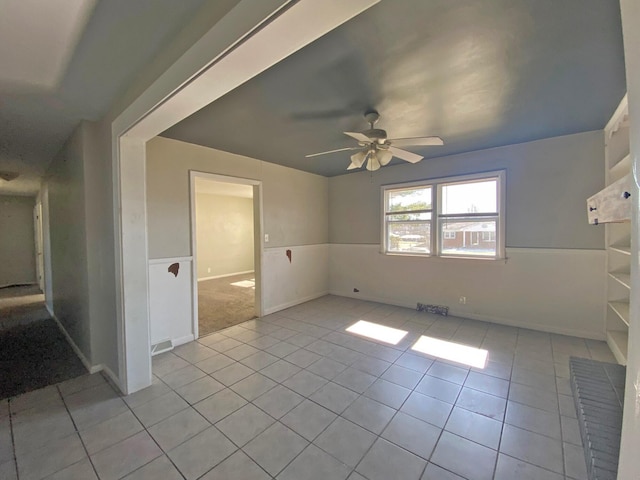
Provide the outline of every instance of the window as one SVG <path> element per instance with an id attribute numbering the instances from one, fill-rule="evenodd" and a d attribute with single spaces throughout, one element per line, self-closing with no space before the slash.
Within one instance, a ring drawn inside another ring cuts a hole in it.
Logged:
<path id="1" fill-rule="evenodd" d="M 482 241 L 485 242 L 495 242 L 495 232 L 482 232 Z"/>
<path id="2" fill-rule="evenodd" d="M 504 189 L 504 170 L 482 174 L 431 180 L 406 184 L 391 185 L 382 187 L 384 208 L 383 233 L 384 253 L 397 254 L 453 257 L 504 258 L 504 199 L 502 193 Z"/>
<path id="3" fill-rule="evenodd" d="M 390 189 L 385 192 L 385 214 L 386 236 L 385 244 L 388 252 L 398 253 L 429 254 L 431 250 L 432 190 L 431 186 L 421 186 L 416 188 L 404 188 Z"/>

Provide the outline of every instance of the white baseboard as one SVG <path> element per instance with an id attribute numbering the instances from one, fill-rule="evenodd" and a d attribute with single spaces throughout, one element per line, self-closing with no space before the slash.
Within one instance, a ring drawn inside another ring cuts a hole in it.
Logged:
<path id="1" fill-rule="evenodd" d="M 507 318 L 489 316 L 480 314 L 464 313 L 455 316 L 476 320 L 503 325 L 539 331 L 549 333 L 598 340 L 607 340 L 604 336 L 598 335 L 586 330 L 560 328 L 542 324 L 532 323 L 522 324 L 524 323 Z"/>
<path id="2" fill-rule="evenodd" d="M 460 312 L 450 309 L 448 313 L 452 316 L 502 325 L 539 331 L 543 332 L 599 340 L 606 340 L 603 336 L 597 335 L 592 332 L 584 330 L 568 329 L 533 323 L 524 324 L 520 322 L 507 318 L 497 317 L 488 315 Z M 356 294 L 346 292 L 330 291 L 329 294 L 339 296 L 380 303 L 414 309 L 416 308 L 416 304 L 405 304 L 389 299 Z"/>
<path id="3" fill-rule="evenodd" d="M 271 314 L 306 302 L 320 298 L 329 294 L 328 290 L 321 292 L 317 293 L 289 302 L 285 303 L 265 309 L 262 313 L 263 316 Z"/>
<path id="4" fill-rule="evenodd" d="M 245 274 L 254 273 L 254 269 L 250 271 L 246 271 L 227 274 L 198 278 L 197 282 L 203 281 L 222 278 Z"/>
<path id="5" fill-rule="evenodd" d="M 36 282 L 27 282 L 23 283 L 11 283 L 0 285 L 0 288 L 16 287 L 27 286 L 31 286 L 38 285 L 38 283 Z"/>
<path id="6" fill-rule="evenodd" d="M 172 339 L 172 342 L 174 347 L 191 342 L 195 340 L 195 336 L 192 334 L 186 336 L 177 338 L 176 339 Z"/>
<path id="7" fill-rule="evenodd" d="M 68 342 L 87 370 L 91 375 L 100 372 L 104 372 L 118 389 L 122 392 L 124 392 L 120 380 L 109 367 L 103 364 L 91 365 L 87 358 L 85 356 L 69 335 L 64 327 L 48 305 L 44 305 L 51 317 L 56 323 L 58 327 L 65 337 Z"/>
<path id="8" fill-rule="evenodd" d="M 108 366 L 107 366 L 103 364 L 100 365 L 101 369 L 118 388 L 122 393 L 124 393 L 124 389 L 123 389 L 119 379 Z"/>
<path id="9" fill-rule="evenodd" d="M 96 373 L 104 369 L 104 365 L 92 365 L 91 363 L 85 356 L 68 333 L 62 324 L 52 310 L 46 305 L 45 306 L 51 317 L 56 323 L 61 332 L 65 337 L 67 341 L 71 347 L 83 364 L 89 373 L 92 374 Z"/>

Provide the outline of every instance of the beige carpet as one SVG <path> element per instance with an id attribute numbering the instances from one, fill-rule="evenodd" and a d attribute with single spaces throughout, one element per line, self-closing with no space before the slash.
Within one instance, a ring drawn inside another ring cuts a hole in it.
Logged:
<path id="1" fill-rule="evenodd" d="M 203 336 L 224 328 L 243 322 L 255 317 L 255 290 L 253 286 L 254 273 L 245 274 L 198 282 L 198 302 L 199 336 Z"/>

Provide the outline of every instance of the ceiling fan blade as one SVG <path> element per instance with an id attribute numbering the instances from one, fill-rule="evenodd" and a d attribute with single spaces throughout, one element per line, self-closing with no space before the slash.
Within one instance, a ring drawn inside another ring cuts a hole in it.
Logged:
<path id="1" fill-rule="evenodd" d="M 406 161 L 410 163 L 416 163 L 423 159 L 423 156 L 401 149 L 391 146 L 390 146 L 388 151 L 392 153 L 396 157 Z"/>
<path id="2" fill-rule="evenodd" d="M 388 141 L 392 144 L 396 146 L 440 146 L 445 145 L 441 137 L 435 136 L 431 136 L 429 137 L 417 137 L 407 138 L 389 139 Z"/>
<path id="3" fill-rule="evenodd" d="M 381 166 L 386 166 L 391 160 L 393 156 L 393 155 L 390 151 L 386 150 L 379 150 L 377 153 L 377 157 L 379 162 Z"/>
<path id="4" fill-rule="evenodd" d="M 344 134 L 349 136 L 359 141 L 360 142 L 371 143 L 371 139 L 362 133 L 358 132 L 343 132 Z"/>
<path id="5" fill-rule="evenodd" d="M 305 158 L 309 158 L 328 154 L 345 151 L 357 150 L 361 148 L 363 148 L 359 146 L 355 147 L 350 147 L 332 150 L 318 153 L 305 155 Z"/>

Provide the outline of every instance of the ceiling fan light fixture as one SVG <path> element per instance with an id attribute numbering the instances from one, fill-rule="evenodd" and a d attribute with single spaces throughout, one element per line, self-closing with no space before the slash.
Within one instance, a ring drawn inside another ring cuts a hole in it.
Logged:
<path id="1" fill-rule="evenodd" d="M 388 138 L 385 130 L 374 127 L 379 118 L 378 111 L 370 110 L 365 113 L 365 119 L 370 125 L 370 129 L 360 132 L 342 132 L 358 142 L 358 147 L 348 147 L 305 155 L 306 158 L 352 150 L 362 150 L 355 154 L 351 155 L 351 162 L 346 170 L 353 170 L 365 166 L 368 171 L 375 171 L 389 164 L 393 157 L 411 163 L 416 163 L 422 160 L 423 156 L 397 147 L 401 146 L 432 146 L 443 145 L 443 140 L 438 136 L 402 138 Z"/>
<path id="2" fill-rule="evenodd" d="M 351 156 L 351 165 L 354 165 L 354 168 L 360 168 L 363 164 L 365 160 L 368 153 L 367 151 L 362 151 L 357 153 L 356 153 Z"/>
<path id="3" fill-rule="evenodd" d="M 378 150 L 377 154 L 377 158 L 381 166 L 384 166 L 388 165 L 391 160 L 393 156 L 392 153 L 387 150 Z"/>
<path id="4" fill-rule="evenodd" d="M 367 164 L 366 169 L 373 172 L 374 171 L 378 170 L 381 166 L 376 155 L 374 154 L 372 155 L 371 155 Z"/>

